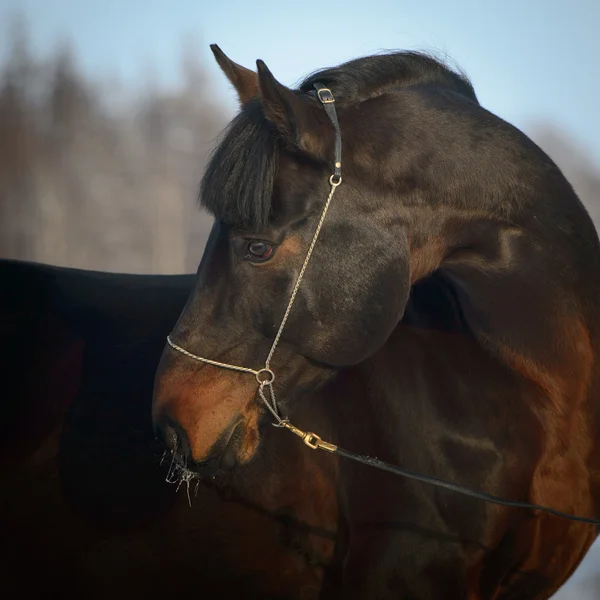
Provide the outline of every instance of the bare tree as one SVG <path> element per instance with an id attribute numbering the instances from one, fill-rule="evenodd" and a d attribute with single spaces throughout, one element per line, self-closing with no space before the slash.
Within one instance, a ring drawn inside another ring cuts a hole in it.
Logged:
<path id="1" fill-rule="evenodd" d="M 11 49 L 0 79 L 0 256 L 101 270 L 173 273 L 196 269 L 212 220 L 197 208 L 197 191 L 204 164 L 219 129 L 223 128 L 226 118 L 215 99 L 214 91 L 204 68 L 189 48 L 182 55 L 181 68 L 183 84 L 176 90 L 164 91 L 158 84 L 144 90 L 130 89 L 126 106 L 117 109 L 107 101 L 110 90 L 81 73 L 71 47 L 62 44 L 48 62 L 32 56 L 24 27 L 13 27 Z"/>
<path id="2" fill-rule="evenodd" d="M 30 216 L 34 206 L 34 196 L 31 183 L 31 164 L 36 142 L 35 126 L 31 118 L 31 101 L 30 94 L 34 68 L 33 60 L 30 54 L 25 28 L 20 21 L 15 20 L 8 32 L 9 48 L 8 58 L 4 66 L 0 83 L 0 251 L 3 255 L 12 252 L 21 254 L 31 252 L 29 234 Z"/>

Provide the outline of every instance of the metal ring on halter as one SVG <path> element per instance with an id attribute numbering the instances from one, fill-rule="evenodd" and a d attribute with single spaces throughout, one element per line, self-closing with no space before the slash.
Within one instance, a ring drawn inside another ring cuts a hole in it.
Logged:
<path id="1" fill-rule="evenodd" d="M 342 182 L 342 177 L 340 174 L 337 179 L 338 180 L 334 180 L 335 174 L 332 174 L 329 179 L 329 182 L 332 187 L 336 187 L 340 185 Z"/>
<path id="2" fill-rule="evenodd" d="M 262 368 L 256 372 L 255 376 L 257 381 L 261 385 L 270 385 L 274 382 L 275 378 L 275 374 L 271 369 L 267 368 Z M 267 374 L 267 379 L 261 379 L 261 375 Z"/>

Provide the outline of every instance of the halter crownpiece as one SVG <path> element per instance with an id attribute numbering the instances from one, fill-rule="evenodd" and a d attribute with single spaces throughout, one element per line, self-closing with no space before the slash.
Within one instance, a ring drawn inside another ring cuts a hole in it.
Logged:
<path id="1" fill-rule="evenodd" d="M 336 446 L 324 441 L 317 435 L 311 432 L 305 432 L 292 425 L 288 419 L 280 416 L 273 387 L 275 379 L 275 374 L 270 367 L 271 360 L 278 345 L 285 326 L 316 243 L 330 204 L 336 189 L 342 183 L 341 168 L 341 153 L 342 149 L 341 134 L 335 108 L 335 99 L 330 89 L 320 83 L 315 83 L 316 96 L 323 106 L 333 125 L 335 132 L 335 150 L 334 171 L 329 180 L 331 189 L 322 211 L 321 216 L 293 290 L 284 315 L 265 362 L 265 366 L 258 370 L 208 359 L 191 353 L 175 343 L 167 335 L 167 341 L 173 349 L 192 359 L 218 367 L 254 375 L 259 386 L 258 393 L 261 399 L 276 421 L 273 425 L 286 428 L 303 439 L 304 443 L 312 449 L 322 448 L 331 452 L 336 450 Z M 268 398 L 265 392 L 265 387 L 269 389 Z"/>
<path id="2" fill-rule="evenodd" d="M 316 90 L 316 96 L 322 104 L 335 129 L 335 153 L 334 172 L 333 176 L 336 181 L 341 181 L 341 161 L 342 151 L 341 134 L 336 111 L 334 105 L 335 101 L 332 92 L 322 84 L 317 82 L 313 85 Z"/>

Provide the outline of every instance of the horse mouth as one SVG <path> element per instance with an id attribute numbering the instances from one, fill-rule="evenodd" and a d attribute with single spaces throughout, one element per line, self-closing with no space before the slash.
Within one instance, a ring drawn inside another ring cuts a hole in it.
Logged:
<path id="1" fill-rule="evenodd" d="M 235 468 L 239 461 L 238 456 L 238 451 L 243 440 L 244 436 L 244 430 L 243 421 L 239 421 L 231 429 L 224 441 L 220 445 L 220 451 L 215 455 L 206 460 L 199 462 L 185 458 L 181 453 L 176 453 L 174 459 L 179 470 L 201 479 L 220 479 Z"/>

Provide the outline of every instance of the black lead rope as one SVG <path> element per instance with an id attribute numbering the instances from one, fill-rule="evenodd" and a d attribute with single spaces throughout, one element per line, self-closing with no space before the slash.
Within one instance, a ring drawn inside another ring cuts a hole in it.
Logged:
<path id="1" fill-rule="evenodd" d="M 285 426 L 303 439 L 306 445 L 313 449 L 320 448 L 366 465 L 403 477 L 429 484 L 487 502 L 505 506 L 541 511 L 570 520 L 589 524 L 600 525 L 600 520 L 572 515 L 540 505 L 517 501 L 508 500 L 491 494 L 475 491 L 460 485 L 410 471 L 390 464 L 378 459 L 360 455 L 343 449 L 324 441 L 318 436 L 311 432 L 307 433 L 295 428 L 284 419 Z M 309 92 L 315 94 L 323 106 L 335 129 L 335 160 L 333 177 L 337 182 L 341 182 L 341 157 L 342 147 L 341 134 L 335 107 L 334 97 L 330 89 L 317 81 L 313 86 L 317 92 Z"/>
<path id="2" fill-rule="evenodd" d="M 596 525 L 600 525 L 600 520 L 572 515 L 546 507 L 540 505 L 517 501 L 508 500 L 488 493 L 474 491 L 463 486 L 428 476 L 419 474 L 390 464 L 375 458 L 364 456 L 336 447 L 333 453 L 369 466 L 407 478 L 423 482 L 484 501 L 501 505 L 520 508 L 543 511 L 562 518 Z"/>

